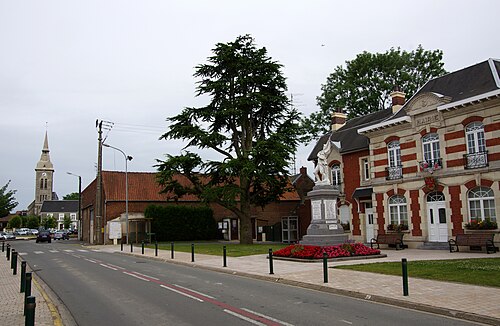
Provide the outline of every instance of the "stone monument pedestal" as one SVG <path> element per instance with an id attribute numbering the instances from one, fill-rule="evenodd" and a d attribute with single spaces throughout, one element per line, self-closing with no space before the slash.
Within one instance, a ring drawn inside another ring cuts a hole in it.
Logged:
<path id="1" fill-rule="evenodd" d="M 307 233 L 300 242 L 300 244 L 307 245 L 330 246 L 346 243 L 348 239 L 348 235 L 344 234 L 344 230 L 337 215 L 337 204 L 336 206 L 339 191 L 331 185 L 315 185 L 312 191 L 308 192 L 307 195 L 311 201 L 311 206 L 312 214 L 311 223 L 307 229 Z"/>

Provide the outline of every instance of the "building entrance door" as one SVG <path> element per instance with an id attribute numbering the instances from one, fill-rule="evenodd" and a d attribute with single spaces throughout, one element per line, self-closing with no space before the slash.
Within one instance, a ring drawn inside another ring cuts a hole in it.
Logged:
<path id="1" fill-rule="evenodd" d="M 365 221 L 366 228 L 365 226 L 366 234 L 366 243 L 369 243 L 371 239 L 375 238 L 374 231 L 374 220 L 373 207 L 372 209 L 371 204 L 369 205 L 365 205 L 370 207 L 365 207 Z"/>
<path id="2" fill-rule="evenodd" d="M 428 230 L 429 234 L 428 239 L 429 242 L 447 242 L 449 238 L 448 235 L 448 229 L 446 211 L 446 207 L 444 199 L 444 195 L 440 192 L 430 193 L 427 197 L 427 210 Z"/>

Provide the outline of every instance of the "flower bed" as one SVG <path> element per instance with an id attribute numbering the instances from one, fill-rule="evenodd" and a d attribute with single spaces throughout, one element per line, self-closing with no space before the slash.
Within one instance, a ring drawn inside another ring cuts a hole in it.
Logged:
<path id="1" fill-rule="evenodd" d="M 380 250 L 368 247 L 361 243 L 344 243 L 344 244 L 333 246 L 322 246 L 300 245 L 292 245 L 273 252 L 273 256 L 282 257 L 286 257 L 306 259 L 319 259 L 323 258 L 323 253 L 326 253 L 328 258 L 359 256 L 377 255 L 380 254 Z"/>

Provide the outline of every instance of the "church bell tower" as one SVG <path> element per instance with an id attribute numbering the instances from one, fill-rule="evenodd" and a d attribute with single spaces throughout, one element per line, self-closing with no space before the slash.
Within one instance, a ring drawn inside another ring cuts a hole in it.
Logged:
<path id="1" fill-rule="evenodd" d="M 39 215 L 43 201 L 48 200 L 52 200 L 53 188 L 53 178 L 54 170 L 52 162 L 50 160 L 48 141 L 48 136 L 46 131 L 42 152 L 40 159 L 37 164 L 35 170 L 35 189 L 34 212 L 35 215 Z"/>

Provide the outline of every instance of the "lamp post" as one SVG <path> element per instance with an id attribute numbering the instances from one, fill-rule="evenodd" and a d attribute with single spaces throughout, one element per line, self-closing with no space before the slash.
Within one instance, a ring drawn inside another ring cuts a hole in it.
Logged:
<path id="1" fill-rule="evenodd" d="M 103 143 L 102 145 L 106 147 L 114 149 L 120 152 L 124 155 L 125 161 L 125 173 L 126 193 L 126 210 L 125 214 L 126 220 L 126 244 L 129 244 L 129 230 L 128 209 L 128 172 L 127 163 L 133 159 L 132 156 L 129 156 L 125 154 L 125 152 L 120 149 L 115 147 L 108 144 Z"/>
<path id="2" fill-rule="evenodd" d="M 81 212 L 82 194 L 81 187 L 82 185 L 81 176 L 74 174 L 70 172 L 67 172 L 68 175 L 70 175 L 78 177 L 79 183 L 79 194 L 78 213 L 78 240 L 80 241 L 82 240 L 81 221 L 81 216 L 82 210 Z"/>

